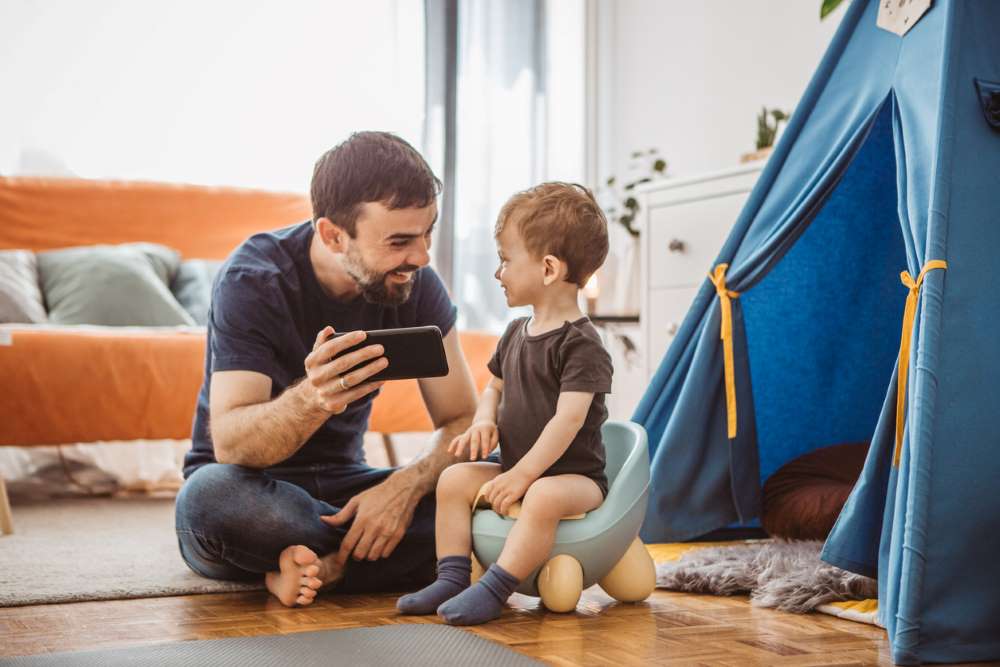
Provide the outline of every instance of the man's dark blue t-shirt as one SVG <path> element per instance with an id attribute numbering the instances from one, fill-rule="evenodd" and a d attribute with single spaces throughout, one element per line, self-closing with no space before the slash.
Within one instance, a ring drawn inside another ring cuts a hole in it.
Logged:
<path id="1" fill-rule="evenodd" d="M 335 301 L 324 293 L 313 270 L 309 252 L 315 228 L 309 221 L 249 238 L 226 260 L 215 279 L 209 316 L 205 372 L 194 421 L 191 450 L 185 457 L 184 473 L 185 479 L 202 465 L 216 461 L 209 431 L 209 398 L 211 375 L 213 371 L 246 370 L 265 374 L 272 379 L 272 400 L 305 375 L 304 359 L 312 350 L 317 334 L 328 324 L 338 332 L 435 325 L 446 335 L 456 322 L 456 309 L 437 274 L 428 267 L 416 271 L 410 299 L 397 307 L 372 304 L 359 297 L 348 303 Z M 286 468 L 328 463 L 351 464 L 364 462 L 363 441 L 374 393 L 349 405 L 342 414 L 330 417 L 293 456 L 277 465 Z"/>

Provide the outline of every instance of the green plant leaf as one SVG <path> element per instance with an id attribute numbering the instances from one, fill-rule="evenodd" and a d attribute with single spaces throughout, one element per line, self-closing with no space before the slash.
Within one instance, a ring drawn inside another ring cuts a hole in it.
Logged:
<path id="1" fill-rule="evenodd" d="M 625 200 L 624 205 L 625 207 L 633 211 L 637 210 L 639 205 L 637 200 L 633 197 L 629 197 Z"/>
<path id="2" fill-rule="evenodd" d="M 822 0 L 820 16 L 821 20 L 826 18 L 829 14 L 836 10 L 837 7 L 841 4 L 842 0 Z"/>
<path id="3" fill-rule="evenodd" d="M 666 170 L 667 166 L 667 162 L 661 158 L 656 160 L 653 165 L 653 170 L 658 173 L 662 173 Z"/>
<path id="4" fill-rule="evenodd" d="M 633 151 L 631 154 L 631 158 L 636 159 L 634 158 L 638 158 L 642 156 L 642 152 L 640 151 Z"/>
<path id="5" fill-rule="evenodd" d="M 607 186 L 613 186 L 616 181 L 616 176 L 612 176 L 608 178 L 606 182 Z"/>

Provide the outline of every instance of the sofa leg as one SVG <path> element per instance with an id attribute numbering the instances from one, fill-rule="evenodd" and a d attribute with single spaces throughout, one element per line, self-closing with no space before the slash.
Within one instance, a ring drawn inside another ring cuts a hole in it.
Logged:
<path id="1" fill-rule="evenodd" d="M 14 531 L 12 515 L 4 478 L 0 474 L 0 532 L 6 535 L 11 535 Z"/>
<path id="2" fill-rule="evenodd" d="M 384 449 L 387 459 L 389 467 L 398 467 L 398 459 L 393 440 L 389 434 L 383 433 L 382 436 Z"/>

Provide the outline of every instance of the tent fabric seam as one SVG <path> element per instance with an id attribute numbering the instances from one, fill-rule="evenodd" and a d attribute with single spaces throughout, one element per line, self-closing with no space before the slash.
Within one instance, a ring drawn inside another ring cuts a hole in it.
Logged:
<path id="1" fill-rule="evenodd" d="M 901 661 L 919 650 L 922 625 L 920 621 L 920 606 L 924 596 L 925 551 L 929 501 L 924 483 L 932 468 L 934 419 L 937 401 L 937 377 L 918 369 L 938 359 L 944 302 L 944 283 L 946 276 L 935 273 L 928 279 L 924 304 L 920 311 L 920 335 L 917 350 L 917 370 L 914 375 L 914 400 L 913 421 L 918 427 L 914 430 L 910 449 L 912 461 L 909 471 L 907 510 L 904 522 L 900 577 L 909 580 L 909 585 L 900 587 L 895 613 L 897 621 L 896 631 L 891 638 L 894 657 Z M 962 3 L 954 1 L 947 6 L 942 50 L 940 112 L 937 121 L 936 145 L 938 149 L 927 219 L 925 257 L 947 258 L 947 212 L 951 209 L 945 179 L 951 173 L 952 149 L 955 127 L 952 100 L 957 52 L 954 48 L 953 32 Z M 941 305 L 928 312 L 928 301 Z"/>

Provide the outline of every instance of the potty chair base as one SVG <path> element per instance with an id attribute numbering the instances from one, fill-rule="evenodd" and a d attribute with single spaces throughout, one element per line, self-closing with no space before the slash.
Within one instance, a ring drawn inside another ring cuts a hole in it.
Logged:
<path id="1" fill-rule="evenodd" d="M 607 456 L 605 469 L 609 483 L 609 492 L 603 504 L 585 515 L 564 519 L 558 525 L 552 550 L 548 560 L 523 580 L 516 590 L 523 594 L 541 597 L 544 605 L 552 611 L 569 611 L 574 609 L 583 590 L 597 582 L 615 599 L 625 602 L 644 600 L 655 589 L 655 569 L 652 559 L 637 536 L 646 511 L 649 482 L 649 462 L 645 430 L 631 422 L 607 422 L 602 431 Z M 520 509 L 518 503 L 503 516 L 485 507 L 486 503 L 477 494 L 472 522 L 473 580 L 499 558 L 509 531 L 513 526 Z"/>

